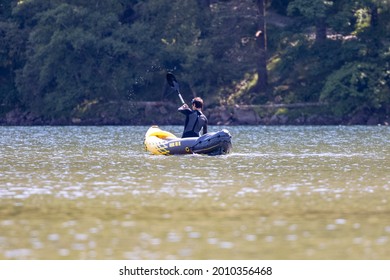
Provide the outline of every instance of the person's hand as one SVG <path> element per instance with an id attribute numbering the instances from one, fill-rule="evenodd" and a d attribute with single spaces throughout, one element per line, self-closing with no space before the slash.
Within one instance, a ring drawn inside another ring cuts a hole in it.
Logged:
<path id="1" fill-rule="evenodd" d="M 186 109 L 190 107 L 186 104 L 184 104 L 179 108 Z"/>

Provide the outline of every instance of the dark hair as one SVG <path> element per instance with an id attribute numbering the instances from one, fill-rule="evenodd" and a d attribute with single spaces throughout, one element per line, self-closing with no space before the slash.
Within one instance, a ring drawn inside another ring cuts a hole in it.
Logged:
<path id="1" fill-rule="evenodd" d="M 202 109 L 203 107 L 203 102 L 202 98 L 198 97 L 194 97 L 196 98 L 192 99 L 191 104 L 194 104 L 196 108 Z"/>

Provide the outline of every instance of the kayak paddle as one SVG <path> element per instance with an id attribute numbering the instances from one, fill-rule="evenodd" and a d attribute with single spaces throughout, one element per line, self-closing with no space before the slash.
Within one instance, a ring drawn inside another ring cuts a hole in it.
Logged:
<path id="1" fill-rule="evenodd" d="M 166 77 L 167 79 L 168 84 L 177 92 L 180 99 L 183 105 L 185 102 L 182 96 L 181 95 L 179 88 L 179 85 L 175 77 L 172 73 L 168 72 Z"/>

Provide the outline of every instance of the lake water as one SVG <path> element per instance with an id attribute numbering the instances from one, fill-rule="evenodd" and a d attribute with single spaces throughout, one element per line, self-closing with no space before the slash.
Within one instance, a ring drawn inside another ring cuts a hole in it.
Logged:
<path id="1" fill-rule="evenodd" d="M 109 127 L 0 127 L 0 259 L 390 259 L 390 128 L 382 126 L 271 127 L 255 126 L 209 127 L 210 132 L 227 127 L 233 137 L 233 152 L 229 155 L 215 157 L 192 155 L 167 157 L 151 155 L 143 150 L 143 138 L 148 126 Z M 162 128 L 181 135 L 182 126 L 163 126 Z"/>

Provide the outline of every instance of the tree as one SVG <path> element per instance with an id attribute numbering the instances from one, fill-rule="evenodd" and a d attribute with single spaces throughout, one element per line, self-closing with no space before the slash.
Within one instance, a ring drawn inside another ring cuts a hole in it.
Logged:
<path id="1" fill-rule="evenodd" d="M 258 76 L 258 80 L 257 85 L 255 89 L 264 94 L 267 90 L 268 81 L 267 64 L 267 37 L 265 17 L 265 13 L 266 1 L 264 0 L 256 0 L 259 13 L 258 26 L 258 30 L 256 33 L 256 39 L 258 46 L 259 57 L 257 69 Z"/>
<path id="2" fill-rule="evenodd" d="M 367 109 L 371 113 L 381 111 L 388 115 L 390 111 L 390 74 L 388 70 L 390 66 L 390 56 L 388 51 L 390 46 L 389 39 L 390 22 L 388 13 L 390 8 L 384 1 L 369 1 L 364 0 L 346 3 L 354 13 L 355 18 L 352 32 L 356 37 L 352 45 L 346 41 L 343 46 L 344 49 L 355 54 L 350 61 L 346 61 L 339 69 L 334 69 L 332 73 L 327 77 L 326 83 L 320 95 L 321 100 L 331 103 L 333 113 L 340 115 L 345 115 L 357 113 Z"/>
<path id="3" fill-rule="evenodd" d="M 137 16 L 137 22 L 131 25 L 130 28 L 134 38 L 134 44 L 138 47 L 137 54 L 139 64 L 137 67 L 142 78 L 140 84 L 136 91 L 137 97 L 145 99 L 145 90 L 149 93 L 148 98 L 159 98 L 161 90 L 164 86 L 163 79 L 167 70 L 179 73 L 178 77 L 183 81 L 183 95 L 208 95 L 211 90 L 210 85 L 215 86 L 212 82 L 209 74 L 213 67 L 212 55 L 210 49 L 210 44 L 207 44 L 206 39 L 209 32 L 210 12 L 207 3 L 189 0 L 177 0 L 168 2 L 165 0 L 143 1 L 134 6 L 134 10 Z M 153 68 L 158 70 L 156 74 L 159 79 L 148 70 Z"/>
<path id="4" fill-rule="evenodd" d="M 258 40 L 255 35 L 259 29 L 259 10 L 252 0 L 240 1 L 236 0 L 220 1 L 214 3 L 211 8 L 212 18 L 211 26 L 208 41 L 214 62 L 212 68 L 208 70 L 208 74 L 215 78 L 213 80 L 217 86 L 216 90 L 218 93 L 217 97 L 222 104 L 251 103 L 259 96 L 259 90 L 255 88 L 258 80 L 258 71 L 261 58 L 261 53 Z"/>
<path id="5" fill-rule="evenodd" d="M 333 5 L 333 1 L 315 0 L 294 0 L 289 3 L 288 9 L 289 15 L 297 15 L 295 14 L 301 15 L 315 26 L 316 30 L 315 35 L 316 33 L 316 40 L 319 44 L 326 40 L 327 26 L 326 20 L 328 16 L 332 10 L 331 9 Z"/>
<path id="6" fill-rule="evenodd" d="M 321 94 L 321 100 L 332 104 L 332 111 L 338 116 L 346 116 L 366 110 L 371 113 L 380 110 L 387 110 L 390 103 L 390 74 L 387 70 L 390 64 L 390 56 L 388 55 L 382 59 L 384 63 L 368 62 L 358 63 L 360 62 L 352 62 L 346 64 L 338 70 L 333 72 L 328 78 Z"/>
<path id="7" fill-rule="evenodd" d="M 0 115 L 5 113 L 20 105 L 19 95 L 15 87 L 15 71 L 19 69 L 23 65 L 25 56 L 24 55 L 27 38 L 27 33 L 19 29 L 18 24 L 12 21 L 12 0 L 2 0 L 0 3 Z"/>
<path id="8" fill-rule="evenodd" d="M 110 100 L 119 100 L 124 99 L 129 86 L 127 82 L 131 78 L 129 71 L 133 61 L 134 53 L 130 45 L 132 38 L 127 27 L 119 23 L 117 15 L 113 13 L 102 15 L 98 10 L 92 11 L 87 8 L 66 4 L 62 4 L 40 13 L 37 22 L 30 34 L 28 58 L 26 63 L 17 76 L 17 86 L 23 97 L 23 101 L 28 104 L 31 111 L 42 114 L 51 118 L 63 115 L 70 117 L 72 111 L 76 109 L 78 105 L 88 102 L 106 102 Z"/>

